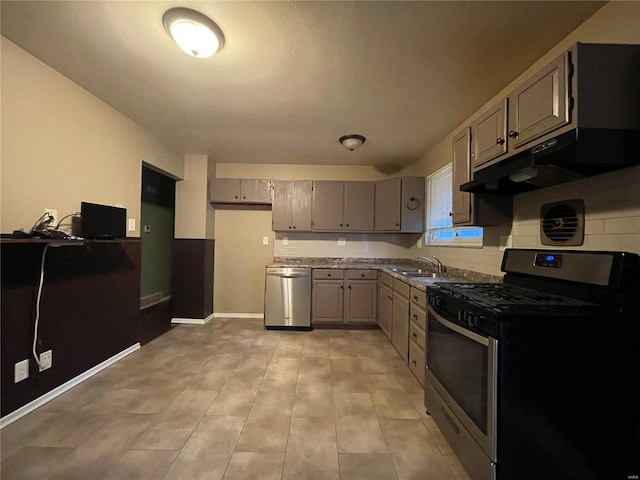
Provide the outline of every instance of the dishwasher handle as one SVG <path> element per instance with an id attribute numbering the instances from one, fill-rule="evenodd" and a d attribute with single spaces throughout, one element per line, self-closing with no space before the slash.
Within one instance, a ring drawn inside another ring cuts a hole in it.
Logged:
<path id="1" fill-rule="evenodd" d="M 307 277 L 310 275 L 308 274 L 291 274 L 271 273 L 267 273 L 268 276 L 273 276 L 281 278 L 294 278 Z"/>

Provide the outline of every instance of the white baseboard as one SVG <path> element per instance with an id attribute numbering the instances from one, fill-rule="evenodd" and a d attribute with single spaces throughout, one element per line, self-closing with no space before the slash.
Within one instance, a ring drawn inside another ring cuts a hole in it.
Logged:
<path id="1" fill-rule="evenodd" d="M 265 314 L 259 313 L 219 313 L 217 312 L 213 314 L 214 318 L 246 318 L 263 319 Z"/>
<path id="2" fill-rule="evenodd" d="M 0 419 L 0 430 L 41 406 L 47 403 L 65 392 L 81 383 L 97 373 L 101 371 L 137 350 L 141 347 L 140 343 L 137 343 L 124 350 L 59 386 L 11 413 Z"/>
<path id="3" fill-rule="evenodd" d="M 215 314 L 210 314 L 210 315 L 203 319 L 191 318 L 172 318 L 171 323 L 174 324 L 190 324 L 203 325 L 207 323 L 214 318 Z"/>

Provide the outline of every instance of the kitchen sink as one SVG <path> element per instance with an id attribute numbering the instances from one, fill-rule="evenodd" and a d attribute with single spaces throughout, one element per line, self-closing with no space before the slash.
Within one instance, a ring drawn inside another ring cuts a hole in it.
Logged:
<path id="1" fill-rule="evenodd" d="M 439 274 L 436 272 L 428 272 L 408 271 L 404 271 L 402 272 L 398 272 L 404 276 L 409 277 L 427 277 L 434 278 L 443 276 L 443 274 Z"/>
<path id="2" fill-rule="evenodd" d="M 417 277 L 429 277 L 433 278 L 446 276 L 444 273 L 438 273 L 415 267 L 405 266 L 394 266 L 389 269 L 406 277 L 414 278 Z"/>

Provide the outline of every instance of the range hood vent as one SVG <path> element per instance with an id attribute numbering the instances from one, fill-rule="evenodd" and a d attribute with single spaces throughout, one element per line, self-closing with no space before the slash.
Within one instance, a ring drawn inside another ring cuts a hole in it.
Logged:
<path id="1" fill-rule="evenodd" d="M 516 194 L 539 188 L 558 184 L 622 168 L 640 164 L 640 130 L 583 129 L 571 130 L 481 170 L 475 173 L 473 181 L 461 185 L 460 190 L 471 193 L 496 194 Z"/>

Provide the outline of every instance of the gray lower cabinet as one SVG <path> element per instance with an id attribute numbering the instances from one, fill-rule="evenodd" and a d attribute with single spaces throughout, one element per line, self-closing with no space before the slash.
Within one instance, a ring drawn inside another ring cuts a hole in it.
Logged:
<path id="1" fill-rule="evenodd" d="M 425 181 L 423 177 L 403 177 L 375 182 L 375 214 L 374 223 L 375 231 L 394 231 L 406 233 L 423 233 L 424 227 Z"/>
<path id="2" fill-rule="evenodd" d="M 314 269 L 312 275 L 313 280 L 312 287 L 312 323 L 321 324 L 335 324 L 339 323 L 354 324 L 375 324 L 377 315 L 377 270 L 354 270 Z"/>
<path id="3" fill-rule="evenodd" d="M 377 316 L 377 288 L 376 271 L 370 271 L 348 270 L 345 285 L 344 314 L 344 322 L 354 324 L 375 324 Z"/>
<path id="4" fill-rule="evenodd" d="M 344 270 L 314 269 L 312 273 L 312 323 L 343 323 L 344 287 Z"/>
<path id="5" fill-rule="evenodd" d="M 314 181 L 313 188 L 312 221 L 312 230 L 317 231 L 374 231 L 374 201 L 375 183 L 369 182 Z"/>
<path id="6" fill-rule="evenodd" d="M 274 190 L 272 214 L 272 230 L 277 231 L 311 231 L 311 225 L 312 181 L 274 181 Z"/>
<path id="7" fill-rule="evenodd" d="M 379 272 L 378 287 L 378 325 L 387 337 L 391 340 L 392 334 L 393 296 L 393 277 L 385 273 Z"/>
<path id="8" fill-rule="evenodd" d="M 392 307 L 392 343 L 406 364 L 408 361 L 409 333 L 409 286 L 394 278 L 393 302 Z"/>
<path id="9" fill-rule="evenodd" d="M 408 366 L 420 383 L 424 386 L 425 379 L 424 377 L 425 373 L 426 331 L 426 293 L 412 287 L 411 290 L 410 315 L 409 330 L 409 343 Z"/>
<path id="10" fill-rule="evenodd" d="M 220 178 L 212 181 L 210 193 L 210 202 L 216 204 L 235 204 L 239 203 L 252 204 L 272 204 L 271 191 L 271 180 L 261 179 L 246 179 Z"/>

